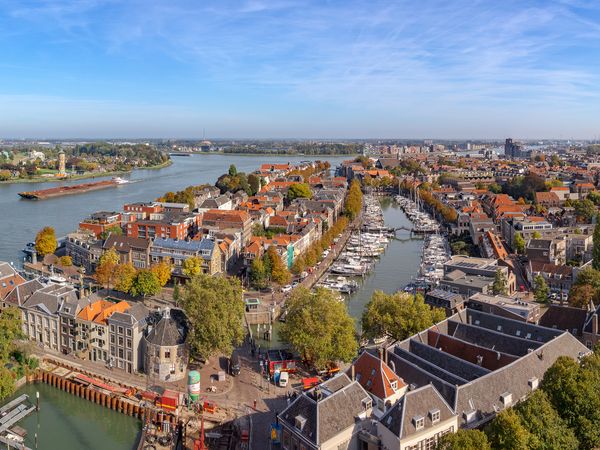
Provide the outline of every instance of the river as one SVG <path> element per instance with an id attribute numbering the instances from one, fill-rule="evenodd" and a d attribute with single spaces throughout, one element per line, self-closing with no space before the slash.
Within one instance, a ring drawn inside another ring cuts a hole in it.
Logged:
<path id="1" fill-rule="evenodd" d="M 38 449 L 45 450 L 80 449 L 93 450 L 130 450 L 134 448 L 141 428 L 141 423 L 138 419 L 122 414 L 80 398 L 45 384 L 40 383 L 33 385 L 27 385 L 17 391 L 14 397 L 23 394 L 28 394 L 31 401 L 35 402 L 36 391 L 40 391 L 40 412 L 34 412 L 17 424 L 28 431 L 25 441 L 27 447 L 35 449 L 35 432 L 38 436 Z"/>
<path id="2" fill-rule="evenodd" d="M 125 203 L 140 201 L 151 201 L 168 191 L 183 190 L 186 186 L 207 183 L 214 184 L 219 176 L 228 171 L 230 163 L 236 165 L 238 171 L 249 172 L 256 170 L 263 163 L 295 163 L 305 160 L 327 160 L 331 162 L 332 168 L 351 156 L 299 156 L 279 155 L 275 156 L 255 155 L 197 154 L 189 157 L 173 157 L 173 164 L 167 168 L 156 170 L 137 170 L 121 177 L 132 181 L 132 183 L 102 190 L 37 201 L 21 199 L 18 195 L 19 191 L 44 189 L 59 185 L 83 183 L 87 181 L 31 183 L 0 184 L 0 261 L 8 261 L 20 265 L 23 257 L 21 251 L 27 243 L 33 241 L 37 232 L 44 226 L 54 226 L 58 237 L 77 229 L 78 222 L 97 210 L 120 211 Z M 98 178 L 90 181 L 97 181 L 104 178 Z"/>

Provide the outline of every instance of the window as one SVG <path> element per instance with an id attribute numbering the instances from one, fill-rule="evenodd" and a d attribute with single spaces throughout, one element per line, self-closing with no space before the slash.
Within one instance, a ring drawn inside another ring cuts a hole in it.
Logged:
<path id="1" fill-rule="evenodd" d="M 129 337 L 133 336 L 132 335 L 132 331 L 129 327 L 126 331 L 126 335 Z"/>
<path id="2" fill-rule="evenodd" d="M 119 358 L 123 358 L 123 349 L 118 349 L 118 356 Z"/>
<path id="3" fill-rule="evenodd" d="M 118 328 L 118 332 L 119 334 L 123 334 L 124 330 L 123 327 L 119 326 Z"/>
<path id="4" fill-rule="evenodd" d="M 369 397 L 365 397 L 362 401 L 363 408 L 365 411 L 372 408 L 372 399 Z"/>
<path id="5" fill-rule="evenodd" d="M 440 411 L 439 409 L 429 410 L 429 415 L 430 419 L 432 422 L 434 424 L 440 421 Z"/>
<path id="6" fill-rule="evenodd" d="M 533 377 L 528 380 L 528 384 L 531 389 L 534 390 L 538 387 L 539 381 L 537 377 Z"/>
<path id="7" fill-rule="evenodd" d="M 123 346 L 124 340 L 122 339 L 124 338 L 119 336 L 118 339 L 118 344 L 119 346 Z"/>
<path id="8" fill-rule="evenodd" d="M 126 342 L 126 347 L 129 349 L 133 348 L 132 347 L 132 341 L 131 339 L 127 339 Z"/>
<path id="9" fill-rule="evenodd" d="M 511 405 L 512 403 L 512 394 L 508 392 L 506 392 L 500 396 L 500 399 L 503 405 L 503 406 L 507 407 Z"/>
<path id="10" fill-rule="evenodd" d="M 164 358 L 169 359 L 170 357 L 170 350 L 165 350 L 164 354 Z"/>
<path id="11" fill-rule="evenodd" d="M 111 324 L 110 327 L 110 331 L 113 332 L 115 331 L 115 326 Z"/>
<path id="12" fill-rule="evenodd" d="M 390 384 L 393 391 L 396 391 L 398 388 L 397 380 L 392 380 Z"/>
<path id="13" fill-rule="evenodd" d="M 425 421 L 423 416 L 414 416 L 412 420 L 416 430 L 420 430 L 424 428 Z"/>
<path id="14" fill-rule="evenodd" d="M 110 343 L 113 344 L 115 343 L 115 336 L 111 334 L 110 337 Z"/>
<path id="15" fill-rule="evenodd" d="M 132 353 L 131 351 L 127 351 L 127 359 L 128 361 L 132 361 Z"/>
<path id="16" fill-rule="evenodd" d="M 295 418 L 295 426 L 298 430 L 302 431 L 302 430 L 306 423 L 306 418 L 300 415 L 297 415 Z"/>

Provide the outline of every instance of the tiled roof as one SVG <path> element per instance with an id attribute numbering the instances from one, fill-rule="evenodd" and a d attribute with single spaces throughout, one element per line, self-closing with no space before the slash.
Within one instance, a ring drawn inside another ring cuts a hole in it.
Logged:
<path id="1" fill-rule="evenodd" d="M 383 400 L 393 395 L 398 390 L 406 386 L 402 379 L 397 376 L 388 365 L 375 355 L 365 351 L 359 356 L 353 364 L 356 379 L 366 391 Z M 394 380 L 396 383 L 396 390 L 393 389 L 391 384 Z"/>

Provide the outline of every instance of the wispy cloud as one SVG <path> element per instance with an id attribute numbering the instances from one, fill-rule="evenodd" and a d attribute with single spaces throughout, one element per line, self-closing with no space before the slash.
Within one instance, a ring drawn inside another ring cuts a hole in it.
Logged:
<path id="1" fill-rule="evenodd" d="M 581 0 L 433 1 L 424 2 L 371 0 L 323 1 L 282 0 L 168 1 L 67 0 L 25 1 L 0 0 L 0 24 L 10 24 L 14 39 L 14 24 L 24 34 L 34 32 L 49 39 L 64 39 L 64 48 L 88 49 L 104 61 L 119 59 L 133 65 L 154 60 L 162 66 L 173 63 L 181 84 L 178 94 L 187 89 L 195 100 L 194 88 L 210 85 L 216 89 L 255 92 L 270 104 L 273 115 L 283 108 L 339 108 L 345 114 L 354 113 L 354 121 L 367 120 L 376 111 L 404 120 L 409 110 L 423 118 L 434 108 L 439 121 L 440 111 L 506 111 L 561 107 L 568 110 L 589 109 L 600 98 L 600 7 L 597 2 Z M 162 80 L 147 72 L 148 83 L 159 86 Z"/>

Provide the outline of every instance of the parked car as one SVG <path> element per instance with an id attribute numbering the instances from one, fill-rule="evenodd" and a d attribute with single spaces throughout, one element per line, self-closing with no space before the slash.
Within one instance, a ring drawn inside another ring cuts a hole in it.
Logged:
<path id="1" fill-rule="evenodd" d="M 237 354 L 233 354 L 230 359 L 229 364 L 230 374 L 233 376 L 238 376 L 240 373 L 241 369 L 239 357 Z"/>
<path id="2" fill-rule="evenodd" d="M 291 291 L 292 290 L 292 286 L 291 285 L 287 285 L 282 288 L 282 292 L 287 293 Z"/>
<path id="3" fill-rule="evenodd" d="M 284 371 L 280 373 L 279 380 L 279 386 L 282 387 L 286 387 L 289 381 L 289 373 Z"/>

